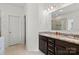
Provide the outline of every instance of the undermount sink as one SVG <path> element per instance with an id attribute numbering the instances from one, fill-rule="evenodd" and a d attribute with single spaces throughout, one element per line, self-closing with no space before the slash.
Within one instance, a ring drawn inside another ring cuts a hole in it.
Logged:
<path id="1" fill-rule="evenodd" d="M 79 36 L 77 35 L 63 35 L 69 38 L 75 39 L 79 39 Z"/>

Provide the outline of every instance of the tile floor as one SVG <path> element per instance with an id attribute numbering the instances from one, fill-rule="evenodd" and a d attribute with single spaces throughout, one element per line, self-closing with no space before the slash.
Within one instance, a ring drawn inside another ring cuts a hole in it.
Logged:
<path id="1" fill-rule="evenodd" d="M 26 50 L 23 44 L 15 44 L 17 45 L 9 46 L 9 47 L 5 49 L 5 55 L 45 55 L 40 51 L 26 51 Z"/>
<path id="2" fill-rule="evenodd" d="M 25 53 L 27 54 L 25 55 L 46 55 L 44 54 L 40 51 L 29 51 Z"/>

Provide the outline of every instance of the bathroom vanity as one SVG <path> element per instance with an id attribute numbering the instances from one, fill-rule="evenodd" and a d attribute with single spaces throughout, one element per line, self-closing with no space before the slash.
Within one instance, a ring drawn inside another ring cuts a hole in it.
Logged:
<path id="1" fill-rule="evenodd" d="M 41 32 L 41 33 L 39 33 L 39 49 L 40 49 L 40 51 L 41 51 L 47 55 L 79 55 L 79 38 L 72 38 L 72 37 L 67 37 L 70 36 L 67 34 L 67 35 L 64 35 L 64 34 L 50 33 L 50 32 Z M 67 35 L 68 35 L 68 36 Z"/>

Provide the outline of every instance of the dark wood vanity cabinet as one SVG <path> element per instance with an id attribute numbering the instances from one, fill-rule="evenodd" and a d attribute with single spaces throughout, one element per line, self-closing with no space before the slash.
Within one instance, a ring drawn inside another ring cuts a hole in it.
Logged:
<path id="1" fill-rule="evenodd" d="M 39 48 L 43 53 L 47 54 L 47 38 L 44 36 L 39 35 Z"/>
<path id="2" fill-rule="evenodd" d="M 79 45 L 72 43 L 67 42 L 65 41 L 59 40 L 55 40 L 55 49 L 56 53 L 55 51 L 56 55 L 79 55 Z"/>
<path id="3" fill-rule="evenodd" d="M 72 43 L 71 43 L 57 39 L 43 36 L 41 35 L 39 35 L 39 49 L 47 55 L 79 55 L 79 45 Z"/>
<path id="4" fill-rule="evenodd" d="M 39 49 L 47 55 L 50 54 L 48 55 L 53 55 L 55 53 L 54 46 L 54 40 L 52 40 L 52 38 L 47 37 L 40 35 L 39 36 Z"/>
<path id="5" fill-rule="evenodd" d="M 47 47 L 47 51 L 48 55 L 54 55 L 55 53 L 55 47 L 54 49 L 55 45 L 54 42 L 55 44 L 55 40 L 51 38 L 48 37 L 48 41 L 47 44 L 48 42 Z"/>
<path id="6" fill-rule="evenodd" d="M 70 54 L 70 48 L 67 42 L 66 42 L 59 40 L 55 40 L 55 54 L 58 55 L 66 55 Z"/>

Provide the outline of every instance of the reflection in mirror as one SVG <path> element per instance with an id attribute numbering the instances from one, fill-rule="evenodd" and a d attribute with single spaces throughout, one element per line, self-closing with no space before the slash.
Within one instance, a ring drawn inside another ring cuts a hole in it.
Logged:
<path id="1" fill-rule="evenodd" d="M 61 18 L 54 18 L 51 22 L 51 23 L 52 28 L 51 26 L 52 30 L 71 30 L 73 26 L 74 19 Z"/>
<path id="2" fill-rule="evenodd" d="M 74 29 L 73 28 L 74 19 L 69 19 L 68 22 L 68 30 Z"/>

